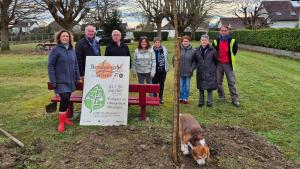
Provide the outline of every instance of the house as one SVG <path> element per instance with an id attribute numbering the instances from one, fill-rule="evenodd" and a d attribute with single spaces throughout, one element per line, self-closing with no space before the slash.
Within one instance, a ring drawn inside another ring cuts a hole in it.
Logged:
<path id="1" fill-rule="evenodd" d="M 241 18 L 233 17 L 228 17 L 226 18 L 220 18 L 219 22 L 218 22 L 217 26 L 218 30 L 222 25 L 228 26 L 230 29 L 234 30 L 243 29 L 247 29 L 247 24 L 246 26 Z M 263 26 L 260 24 L 264 24 L 266 22 L 264 18 L 263 17 L 259 17 L 256 21 L 255 27 L 256 26 L 257 27 L 267 27 L 263 25 Z"/>
<path id="2" fill-rule="evenodd" d="M 261 3 L 261 7 L 263 7 L 264 12 L 268 13 L 268 14 L 271 18 L 271 22 L 270 27 L 273 28 L 293 28 L 298 27 L 299 17 L 295 7 L 293 6 L 292 2 L 288 1 L 262 1 Z M 268 15 L 263 16 L 266 18 L 267 16 Z"/>
<path id="3" fill-rule="evenodd" d="M 166 25 L 162 26 L 161 31 L 164 32 L 169 32 L 168 37 L 175 37 L 175 28 L 170 24 L 172 23 L 167 23 Z M 157 31 L 157 29 L 153 30 L 156 31 Z"/>
<path id="4" fill-rule="evenodd" d="M 31 31 L 35 28 L 39 27 L 38 23 L 37 22 L 37 21 L 28 20 L 24 20 L 24 21 L 17 22 L 17 24 L 15 24 L 15 25 L 12 29 L 12 33 L 18 34 L 22 33 L 20 34 L 30 34 Z"/>
<path id="5" fill-rule="evenodd" d="M 219 28 L 223 25 L 228 26 L 229 28 L 234 30 L 239 29 L 246 29 L 246 27 L 242 20 L 236 17 L 227 17 L 225 18 L 220 18 L 220 20 L 218 22 L 217 28 Z"/>
<path id="6" fill-rule="evenodd" d="M 62 26 L 59 25 L 56 21 L 52 21 L 48 26 L 49 32 L 52 33 L 56 32 L 62 29 L 63 29 Z"/>
<path id="7" fill-rule="evenodd" d="M 170 22 L 168 23 L 161 28 L 161 31 L 164 32 L 169 32 L 168 38 L 169 37 L 174 38 L 175 36 L 175 29 L 171 23 Z M 206 24 L 204 24 L 199 27 L 196 31 L 197 32 L 207 32 L 208 28 L 208 23 Z M 183 31 L 186 32 L 191 32 L 191 28 L 189 27 L 188 27 Z M 154 30 L 155 31 L 157 31 L 156 27 Z"/>
<path id="8" fill-rule="evenodd" d="M 298 19 L 298 28 L 300 28 L 300 1 L 291 1 L 292 4 L 295 9 L 296 13 L 297 13 L 299 18 Z"/>

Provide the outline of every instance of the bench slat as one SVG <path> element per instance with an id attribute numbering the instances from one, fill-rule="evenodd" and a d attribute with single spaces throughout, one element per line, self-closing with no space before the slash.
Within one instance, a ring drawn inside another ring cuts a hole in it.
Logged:
<path id="1" fill-rule="evenodd" d="M 159 93 L 160 89 L 160 88 L 159 84 L 130 84 L 129 87 L 129 92 L 133 92 L 148 93 Z"/>
<path id="2" fill-rule="evenodd" d="M 77 103 L 81 103 L 82 101 L 82 96 L 76 95 L 71 95 L 70 100 L 72 102 Z M 51 100 L 53 102 L 61 102 L 61 98 L 58 96 L 53 96 Z"/>
<path id="3" fill-rule="evenodd" d="M 159 104 L 160 99 L 157 97 L 146 97 L 146 100 L 145 105 L 148 106 L 146 105 L 153 106 L 159 106 L 160 102 Z M 139 98 L 140 97 L 129 96 L 128 103 L 130 105 L 141 105 Z"/>

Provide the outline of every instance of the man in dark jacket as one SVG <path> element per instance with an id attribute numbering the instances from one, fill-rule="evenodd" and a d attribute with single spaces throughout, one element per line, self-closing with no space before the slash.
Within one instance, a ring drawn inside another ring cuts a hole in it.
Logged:
<path id="1" fill-rule="evenodd" d="M 112 33 L 112 38 L 113 42 L 111 43 L 106 47 L 105 56 L 126 56 L 130 57 L 130 52 L 128 47 L 125 43 L 121 41 L 121 32 L 117 30 L 114 30 Z"/>
<path id="2" fill-rule="evenodd" d="M 235 84 L 235 76 L 234 72 L 235 68 L 235 54 L 236 56 L 238 50 L 238 46 L 236 40 L 231 38 L 229 35 L 229 30 L 227 26 L 222 26 L 220 29 L 219 35 L 217 39 L 213 41 L 213 45 L 217 51 L 218 53 L 218 57 L 217 76 L 218 90 L 219 98 L 221 101 L 225 101 L 225 96 L 222 82 L 223 84 L 224 73 L 225 73 L 228 83 L 230 93 L 232 100 L 232 104 L 237 107 L 240 106 L 239 99 L 238 101 L 238 96 Z"/>
<path id="3" fill-rule="evenodd" d="M 84 76 L 85 72 L 86 56 L 100 56 L 101 54 L 99 42 L 95 40 L 95 27 L 91 25 L 89 25 L 85 27 L 85 33 L 84 37 L 77 42 L 76 47 L 76 54 L 78 62 L 79 70 L 81 78 L 82 77 Z"/>

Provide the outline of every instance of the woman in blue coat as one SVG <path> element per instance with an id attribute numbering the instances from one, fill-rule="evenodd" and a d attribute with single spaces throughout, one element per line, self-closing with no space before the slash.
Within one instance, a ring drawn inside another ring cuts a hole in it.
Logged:
<path id="1" fill-rule="evenodd" d="M 71 93 L 76 89 L 76 83 L 80 80 L 80 76 L 78 66 L 76 55 L 74 49 L 72 45 L 72 35 L 69 31 L 61 30 L 57 34 L 55 38 L 57 44 L 51 51 L 48 58 L 48 70 L 49 80 L 55 88 L 55 93 L 60 95 L 61 101 L 59 108 L 59 119 L 58 132 L 64 132 L 64 125 L 74 125 L 67 117 L 66 113 L 70 100 Z"/>

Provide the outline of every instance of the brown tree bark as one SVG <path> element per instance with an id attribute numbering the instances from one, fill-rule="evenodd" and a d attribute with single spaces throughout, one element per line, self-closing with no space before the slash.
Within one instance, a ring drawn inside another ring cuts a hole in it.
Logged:
<path id="1" fill-rule="evenodd" d="M 10 50 L 9 41 L 9 31 L 7 25 L 6 25 L 1 22 L 1 51 L 6 51 Z"/>
<path id="2" fill-rule="evenodd" d="M 56 22 L 65 29 L 71 31 L 72 31 L 73 26 L 77 25 L 82 19 L 86 16 L 90 9 L 88 5 L 89 1 L 92 1 L 90 0 L 83 1 L 81 0 L 59 1 L 55 2 L 54 4 L 52 0 L 43 0 L 44 4 L 40 4 L 42 5 L 48 10 L 53 17 Z"/>
<path id="3" fill-rule="evenodd" d="M 1 31 L 1 51 L 5 51 L 10 50 L 9 43 L 9 32 L 8 28 L 9 24 L 9 19 L 8 10 L 10 3 L 11 5 L 11 0 L 9 1 L 5 1 L 1 2 L 1 14 L 0 19 L 1 23 L 0 27 Z"/>
<path id="4" fill-rule="evenodd" d="M 156 23 L 158 33 L 157 34 L 158 37 L 162 37 L 161 36 L 162 32 L 161 34 L 162 30 L 161 31 L 162 27 L 162 20 L 158 20 Z"/>
<path id="5" fill-rule="evenodd" d="M 175 33 L 176 40 L 175 45 L 174 67 L 175 68 L 174 73 L 174 89 L 173 94 L 174 92 L 173 103 L 173 135 L 172 154 L 172 158 L 174 162 L 177 166 L 180 166 L 180 161 L 178 156 L 179 144 L 179 75 L 180 49 L 179 45 L 180 41 L 180 38 L 178 38 L 178 32 L 177 13 L 176 0 L 173 0 L 173 7 L 172 5 L 174 17 Z"/>

